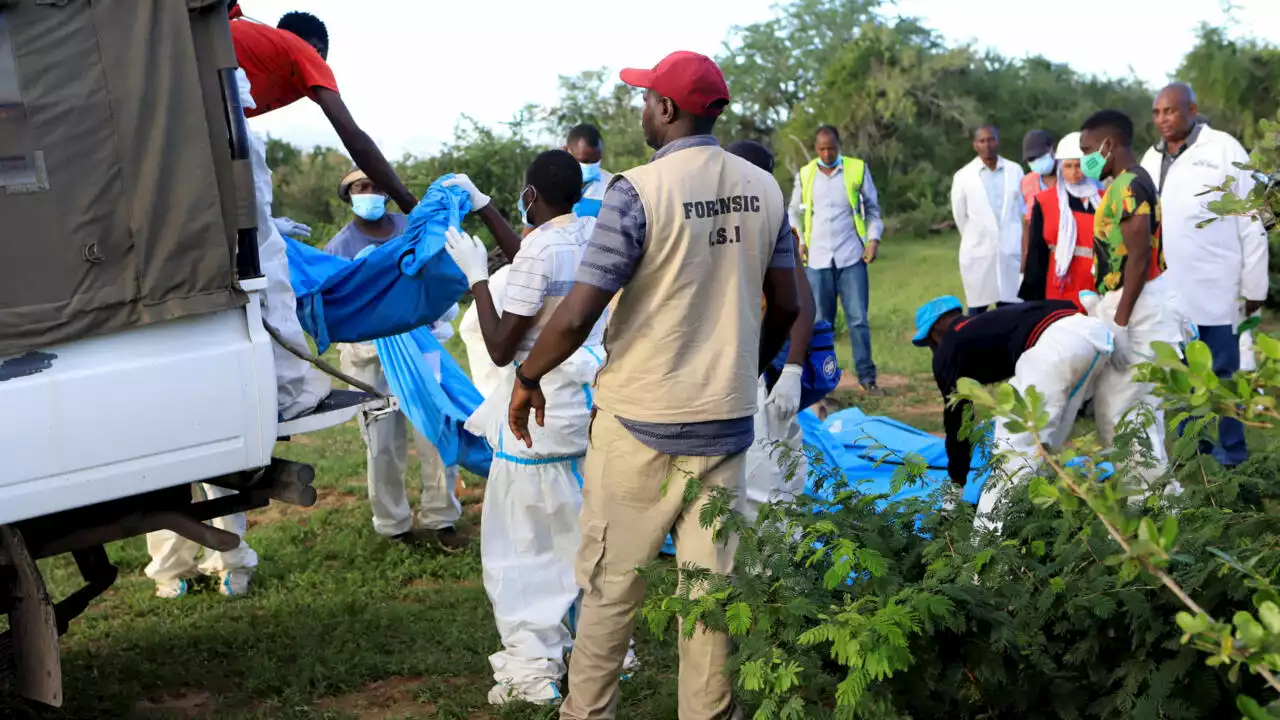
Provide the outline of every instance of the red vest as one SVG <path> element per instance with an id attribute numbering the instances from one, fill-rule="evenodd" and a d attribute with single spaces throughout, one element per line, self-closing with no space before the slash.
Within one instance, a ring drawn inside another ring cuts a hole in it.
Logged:
<path id="1" fill-rule="evenodd" d="M 1056 263 L 1054 256 L 1058 239 L 1060 212 L 1057 187 L 1040 192 L 1035 199 L 1040 205 L 1044 221 L 1044 238 L 1049 250 L 1050 257 L 1046 281 L 1046 300 L 1070 300 L 1083 310 L 1078 298 L 1081 291 L 1096 291 L 1096 281 L 1094 273 L 1093 242 L 1094 213 L 1073 211 L 1077 226 L 1075 251 L 1065 276 L 1059 279 L 1055 271 Z"/>

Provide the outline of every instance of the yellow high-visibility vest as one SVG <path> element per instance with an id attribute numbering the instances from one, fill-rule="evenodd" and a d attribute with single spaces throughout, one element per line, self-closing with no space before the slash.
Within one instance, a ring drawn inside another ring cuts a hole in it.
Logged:
<path id="1" fill-rule="evenodd" d="M 861 201 L 860 191 L 865 173 L 865 162 L 859 159 L 842 156 L 843 172 L 847 194 L 854 214 L 855 226 L 859 237 L 863 242 L 867 240 L 866 231 L 865 210 Z M 813 208 L 813 185 L 819 166 L 819 159 L 814 159 L 800 170 L 800 180 L 802 191 L 802 202 L 805 208 L 804 225 L 802 233 L 803 244 L 808 247 L 812 230 Z"/>

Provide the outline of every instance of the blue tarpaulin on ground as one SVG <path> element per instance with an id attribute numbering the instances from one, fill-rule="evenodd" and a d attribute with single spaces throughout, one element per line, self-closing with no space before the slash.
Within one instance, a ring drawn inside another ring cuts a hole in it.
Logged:
<path id="1" fill-rule="evenodd" d="M 463 429 L 463 425 L 484 399 L 463 370 L 425 326 L 400 335 L 374 340 L 391 391 L 398 399 L 402 410 L 416 429 L 436 447 L 445 466 L 457 465 L 481 477 L 487 477 L 492 459 L 492 450 L 486 440 Z"/>
<path id="2" fill-rule="evenodd" d="M 857 408 L 850 408 L 832 414 L 821 424 L 812 413 L 802 414 L 800 421 L 806 445 L 812 445 L 828 457 L 827 463 L 840 469 L 852 485 L 864 481 L 858 488 L 862 493 L 891 495 L 890 501 L 928 495 L 949 481 L 945 443 L 943 439 L 888 417 L 867 415 Z M 892 478 L 906 456 L 913 456 L 929 467 L 924 481 L 914 483 L 897 494 L 892 494 Z M 977 504 L 986 475 L 979 470 L 983 467 L 982 458 L 975 452 L 969 479 L 965 486 L 963 500 L 972 504 Z M 811 468 L 807 493 L 819 495 L 815 481 L 822 477 L 820 468 Z M 829 455 L 830 448 L 835 450 L 834 458 Z M 820 496 L 825 496 L 831 491 L 827 489 Z"/>
<path id="3" fill-rule="evenodd" d="M 889 495 L 882 503 L 929 495 L 949 481 L 945 443 L 943 439 L 887 417 L 867 415 L 856 407 L 831 414 L 824 423 L 810 410 L 801 411 L 799 420 L 803 433 L 806 454 L 810 457 L 806 493 L 814 497 L 829 499 L 834 496 L 833 473 L 838 472 L 861 493 Z M 930 468 L 922 482 L 915 482 L 894 495 L 892 489 L 894 474 L 908 454 L 918 458 Z M 962 495 L 965 502 L 976 505 L 986 476 L 982 471 L 983 459 L 975 452 L 971 473 Z M 674 547 L 669 537 L 663 549 L 663 554 L 674 555 Z M 821 464 L 816 462 L 820 454 Z"/>
<path id="4" fill-rule="evenodd" d="M 458 187 L 444 187 L 441 183 L 453 176 L 447 174 L 433 183 L 420 203 L 409 214 L 405 232 L 353 261 L 334 257 L 301 242 L 286 238 L 291 281 L 297 300 L 297 313 L 303 329 L 316 340 L 318 351 L 322 353 L 334 342 L 363 342 L 405 333 L 439 319 L 468 289 L 465 277 L 444 250 L 446 228 L 459 227 L 470 206 L 469 193 Z"/>

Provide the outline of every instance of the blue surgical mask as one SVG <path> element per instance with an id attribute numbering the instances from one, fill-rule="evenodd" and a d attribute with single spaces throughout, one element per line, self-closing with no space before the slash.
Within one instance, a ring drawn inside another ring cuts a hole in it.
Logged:
<path id="1" fill-rule="evenodd" d="M 818 159 L 818 163 L 820 167 L 828 169 L 833 169 L 839 166 L 843 160 L 838 155 L 836 159 L 833 163 L 829 164 L 825 162 L 819 157 Z"/>
<path id="2" fill-rule="evenodd" d="M 386 196 L 379 194 L 353 194 L 351 197 L 353 213 L 367 221 L 374 222 L 380 220 L 386 213 Z"/>
<path id="3" fill-rule="evenodd" d="M 583 177 L 583 183 L 588 184 L 598 180 L 601 176 L 601 164 L 598 162 L 589 164 L 584 163 L 580 163 Z"/>
<path id="4" fill-rule="evenodd" d="M 1042 176 L 1046 176 L 1054 172 L 1056 166 L 1056 162 L 1051 152 L 1039 157 L 1031 160 L 1029 164 L 1031 170 L 1037 174 Z"/>

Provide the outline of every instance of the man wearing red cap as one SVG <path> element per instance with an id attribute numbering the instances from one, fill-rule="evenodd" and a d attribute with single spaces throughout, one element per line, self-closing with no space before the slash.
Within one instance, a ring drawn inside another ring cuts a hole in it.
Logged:
<path id="1" fill-rule="evenodd" d="M 529 414 L 534 409 L 541 425 L 545 403 L 538 381 L 572 354 L 615 298 L 606 341 L 608 361 L 598 376 L 585 471 L 577 579 L 585 594 L 570 666 L 570 692 L 561 710 L 561 719 L 590 720 L 616 717 L 620 674 L 646 585 L 635 569 L 655 559 L 669 531 L 674 536 L 678 561 L 726 574 L 732 570 L 736 542 L 720 539 L 699 523 L 699 513 L 715 488 L 729 488 L 741 499 L 745 482 L 745 450 L 753 443 L 758 376 L 780 350 L 799 311 L 794 244 L 781 190 L 772 176 L 743 159 L 725 152 L 710 132 L 730 97 L 721 71 L 711 59 L 695 53 L 677 51 L 650 70 L 623 70 L 622 81 L 646 90 L 642 122 L 647 143 L 656 150 L 651 163 L 614 176 L 570 291 L 517 371 L 509 421 L 516 437 L 531 445 Z M 701 631 L 680 642 L 679 718 L 690 720 L 738 717 L 724 667 L 731 649 L 728 636 Z M 700 483 L 696 499 L 686 506 L 683 497 L 688 479 Z"/>

